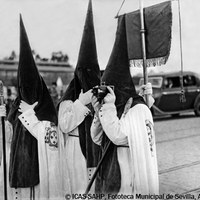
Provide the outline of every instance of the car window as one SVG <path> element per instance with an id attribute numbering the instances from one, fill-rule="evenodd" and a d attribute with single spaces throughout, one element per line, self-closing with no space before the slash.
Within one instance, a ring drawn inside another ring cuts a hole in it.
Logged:
<path id="1" fill-rule="evenodd" d="M 187 75 L 183 77 L 183 86 L 187 87 L 188 86 L 195 86 L 196 84 L 196 78 L 194 76 L 190 75 Z"/>
<path id="2" fill-rule="evenodd" d="M 169 77 L 165 78 L 164 82 L 165 88 L 175 88 L 180 87 L 180 77 L 178 76 L 176 77 Z"/>
<path id="3" fill-rule="evenodd" d="M 161 88 L 162 84 L 162 82 L 163 78 L 161 77 L 150 77 L 148 78 L 148 82 L 150 82 L 151 83 L 153 88 Z M 144 84 L 144 78 L 140 78 L 139 86 L 140 84 L 140 86 Z"/>

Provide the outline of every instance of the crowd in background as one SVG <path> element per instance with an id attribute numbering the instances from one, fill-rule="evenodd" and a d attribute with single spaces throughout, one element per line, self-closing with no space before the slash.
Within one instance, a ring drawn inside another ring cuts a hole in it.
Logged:
<path id="1" fill-rule="evenodd" d="M 17 91 L 16 87 L 12 86 L 4 86 L 3 91 L 3 93 L 4 101 L 6 105 L 6 109 L 7 113 L 8 113 L 11 107 L 11 106 L 15 99 L 17 95 Z M 63 93 L 63 86 L 57 86 L 57 83 L 56 82 L 52 82 L 52 85 L 48 87 L 50 95 L 51 95 L 53 101 L 55 106 L 56 106 L 61 97 L 62 97 Z"/>
<path id="2" fill-rule="evenodd" d="M 32 50 L 33 58 L 34 56 L 35 61 L 40 62 L 62 62 L 69 63 L 69 58 L 68 54 L 64 53 L 61 51 L 56 51 L 51 53 L 51 57 L 49 58 L 43 57 L 38 54 L 35 50 Z M 14 61 L 19 60 L 19 57 L 14 50 L 10 53 L 10 55 L 8 56 L 3 58 L 3 60 L 7 60 Z"/>

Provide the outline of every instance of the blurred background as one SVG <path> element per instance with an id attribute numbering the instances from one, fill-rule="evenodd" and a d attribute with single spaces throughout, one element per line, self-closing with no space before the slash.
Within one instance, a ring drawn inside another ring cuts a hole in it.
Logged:
<path id="1" fill-rule="evenodd" d="M 12 102 L 16 96 L 16 81 L 19 51 L 19 13 L 21 13 L 35 60 L 38 68 L 48 87 L 51 95 L 55 103 L 59 100 L 73 76 L 73 72 L 76 65 L 84 26 L 88 3 L 88 0 L 0 0 L 0 79 L 4 84 L 4 96 L 6 100 L 8 111 Z M 189 199 L 184 195 L 191 194 L 200 194 L 200 138 L 199 131 L 200 127 L 199 118 L 194 115 L 193 108 L 194 100 L 190 101 L 186 93 L 187 100 L 186 103 L 180 103 L 179 98 L 181 90 L 180 86 L 176 88 L 167 88 L 164 84 L 164 79 L 173 78 L 181 68 L 180 31 L 178 4 L 178 0 L 172 0 L 172 7 L 173 16 L 172 29 L 172 37 L 171 52 L 168 61 L 166 65 L 153 67 L 148 68 L 148 73 L 152 75 L 160 72 L 160 77 L 152 78 L 157 83 L 162 80 L 160 85 L 153 89 L 157 96 L 155 105 L 160 102 L 164 104 L 170 110 L 177 104 L 183 110 L 185 104 L 192 102 L 192 112 L 186 114 L 178 111 L 162 118 L 155 119 L 155 126 L 158 161 L 160 185 L 160 193 L 173 194 L 177 193 L 183 195 L 180 199 Z M 200 40 L 199 36 L 200 28 L 199 24 L 200 14 L 200 0 L 180 0 L 181 10 L 182 41 L 183 65 L 184 71 L 190 71 L 200 74 Z M 101 70 L 104 70 L 109 59 L 114 42 L 117 25 L 117 21 L 116 16 L 123 0 L 92 0 L 98 58 Z M 186 92 L 195 92 L 198 111 L 200 117 L 200 79 L 195 75 L 190 73 L 185 75 L 185 78 L 194 77 L 194 84 L 190 85 L 184 85 Z M 139 0 L 126 0 L 119 14 L 130 12 L 139 9 Z M 142 74 L 143 68 L 131 68 L 133 79 L 138 83 Z M 163 0 L 143 0 L 144 7 L 163 2 Z M 176 95 L 176 101 L 171 97 L 165 101 L 163 99 L 167 94 L 172 95 Z M 1 137 L 0 135 L 0 159 L 1 157 Z M 169 77 L 164 75 L 170 73 Z"/>
<path id="2" fill-rule="evenodd" d="M 58 84 L 59 90 L 63 87 L 66 88 L 73 75 L 73 70 L 76 65 L 87 10 L 88 0 L 9 0 L 0 0 L 0 75 L 0 79 L 4 81 L 4 85 L 10 88 L 12 95 L 15 95 L 14 88 L 16 85 L 16 71 L 19 53 L 19 13 L 21 13 L 37 65 L 42 76 L 43 76 L 48 87 L 54 88 L 55 84 Z M 122 0 L 93 0 L 93 11 L 98 57 L 101 70 L 105 69 L 107 63 L 113 46 L 117 24 L 117 20 L 115 17 L 121 5 Z M 184 70 L 189 70 L 200 73 L 199 60 L 200 39 L 198 37 L 199 30 L 200 4 L 199 0 L 180 0 L 181 6 L 181 16 L 183 55 L 183 62 Z M 148 68 L 148 73 L 179 71 L 181 62 L 180 59 L 180 30 L 178 14 L 178 2 L 175 0 L 172 3 L 173 20 L 172 31 L 172 41 L 170 57 L 166 65 Z M 139 9 L 139 0 L 126 0 L 119 13 L 121 14 Z M 163 0 L 143 0 L 144 7 L 163 2 Z M 142 74 L 142 68 L 131 68 L 132 75 Z M 62 93 L 57 95 L 62 96 Z"/>
<path id="3" fill-rule="evenodd" d="M 69 56 L 69 60 L 72 65 L 76 64 L 86 13 L 87 10 L 88 0 L 16 0 L 0 0 L 0 58 L 8 57 L 14 49 L 18 56 L 19 50 L 19 14 L 21 12 L 31 45 L 35 52 L 43 58 L 50 58 L 52 53 L 55 52 L 61 51 Z M 106 65 L 111 52 L 115 36 L 117 20 L 113 17 L 115 17 L 121 5 L 122 0 L 93 0 L 93 6 L 94 22 L 96 34 L 97 46 L 99 61 L 101 68 L 104 69 Z M 198 56 L 200 45 L 200 41 L 198 37 L 199 30 L 200 4 L 199 0 L 180 0 L 181 6 L 182 33 L 183 41 L 183 53 L 185 68 L 200 71 L 198 66 L 199 56 Z M 169 61 L 166 66 L 161 67 L 155 70 L 175 70 L 175 68 L 179 69 L 179 30 L 177 14 L 178 14 L 178 5 L 177 1 L 172 1 L 173 9 L 173 33 L 171 53 Z M 139 8 L 139 0 L 126 0 L 119 14 L 121 14 L 135 10 Z M 163 0 L 143 0 L 145 7 L 158 3 L 163 2 Z"/>

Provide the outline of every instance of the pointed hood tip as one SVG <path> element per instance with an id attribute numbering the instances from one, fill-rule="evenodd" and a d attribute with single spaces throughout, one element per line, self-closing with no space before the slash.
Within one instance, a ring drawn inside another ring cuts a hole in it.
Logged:
<path id="1" fill-rule="evenodd" d="M 38 119 L 43 120 L 47 120 L 53 122 L 57 124 L 56 110 L 46 85 L 44 81 L 39 72 L 34 59 L 29 41 L 24 24 L 23 23 L 22 18 L 20 18 L 20 53 L 18 71 L 18 91 L 20 99 L 21 99 L 25 101 L 30 104 L 35 103 L 33 102 L 38 101 L 38 106 L 36 107 L 37 115 Z"/>
<path id="2" fill-rule="evenodd" d="M 92 8 L 92 0 L 89 0 L 88 4 L 88 8 L 86 16 L 84 28 L 82 36 L 82 38 L 79 51 L 78 59 L 75 71 L 80 80 L 83 80 L 83 74 L 80 75 L 79 69 L 81 68 L 85 70 L 87 69 L 91 72 L 89 73 L 93 73 L 95 78 L 98 76 L 98 79 L 100 79 L 100 71 L 99 66 L 97 53 L 96 42 L 95 34 L 93 17 Z M 85 74 L 85 76 L 89 76 L 91 80 L 91 76 Z M 96 81 L 92 80 L 96 83 Z"/>
<path id="3" fill-rule="evenodd" d="M 92 4 L 92 0 L 89 0 L 87 10 L 87 15 L 90 15 L 90 13 L 93 13 Z M 87 18 L 86 17 L 86 19 L 87 19 Z"/>
<path id="4" fill-rule="evenodd" d="M 89 0 L 88 7 L 92 8 L 92 0 Z"/>
<path id="5" fill-rule="evenodd" d="M 116 104 L 125 103 L 129 99 L 127 98 L 136 96 L 136 93 L 134 84 L 130 73 L 129 64 L 126 33 L 125 16 L 126 15 L 123 15 L 118 18 L 118 24 L 115 41 L 112 51 L 112 52 L 105 70 L 102 77 L 102 82 L 104 82 L 109 85 L 114 85 L 115 89 L 114 88 L 117 100 L 116 98 Z"/>
<path id="6" fill-rule="evenodd" d="M 82 38 L 80 46 L 78 58 L 77 65 L 79 64 L 83 64 L 87 60 L 94 65 L 96 65 L 98 62 L 96 44 L 96 39 L 95 34 L 93 17 L 92 6 L 92 0 L 89 0 L 87 12 L 85 20 L 84 28 L 82 36 Z M 88 64 L 88 61 L 87 62 Z"/>
<path id="7" fill-rule="evenodd" d="M 29 68 L 29 70 L 34 71 L 32 72 L 36 73 L 36 77 L 38 77 L 37 73 L 38 74 L 37 68 L 33 57 L 31 48 L 27 34 L 26 29 L 23 22 L 21 15 L 20 16 L 20 53 L 19 60 L 18 73 L 20 70 L 23 74 L 23 71 L 25 67 L 25 66 Z M 28 75 L 31 76 L 32 78 L 32 75 Z M 24 73 L 28 73 L 26 72 L 25 72 Z M 21 69 L 23 68 L 23 70 Z"/>
<path id="8" fill-rule="evenodd" d="M 108 75 L 105 74 L 110 72 L 112 76 L 114 76 L 120 74 L 123 78 L 127 77 L 125 78 L 127 79 L 122 79 L 123 82 L 126 81 L 129 76 L 129 66 L 128 51 L 127 47 L 126 30 L 125 21 L 125 17 L 124 15 L 118 18 L 118 24 L 115 41 L 112 51 L 112 52 L 105 70 L 106 73 L 105 73 L 104 72 L 103 78 Z M 118 84 L 118 80 L 116 76 L 116 78 L 112 80 L 117 83 L 115 84 Z"/>
<path id="9" fill-rule="evenodd" d="M 20 28 L 23 23 L 22 14 L 20 12 L 19 15 L 20 26 Z"/>
<path id="10" fill-rule="evenodd" d="M 81 41 L 78 57 L 73 79 L 70 83 L 63 96 L 63 97 L 60 102 L 66 100 L 70 100 L 75 101 L 77 98 L 82 88 L 84 92 L 87 91 L 95 86 L 100 84 L 100 71 L 97 54 L 96 43 L 94 27 L 93 19 L 92 6 L 92 0 L 88 0 L 88 8 L 86 16 L 84 28 Z"/>

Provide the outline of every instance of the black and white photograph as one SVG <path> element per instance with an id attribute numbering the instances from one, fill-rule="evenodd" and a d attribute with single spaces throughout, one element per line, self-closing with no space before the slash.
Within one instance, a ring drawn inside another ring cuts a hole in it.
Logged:
<path id="1" fill-rule="evenodd" d="M 60 0 L 0 0 L 0 200 L 70 200 L 81 199 L 90 200 L 145 199 L 162 200 L 171 199 L 200 199 L 200 60 L 200 41 L 199 37 L 200 1 L 195 0 Z"/>

